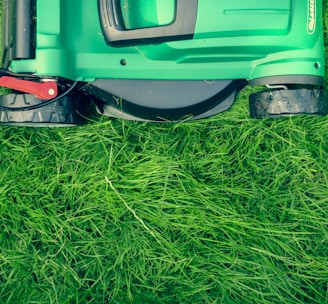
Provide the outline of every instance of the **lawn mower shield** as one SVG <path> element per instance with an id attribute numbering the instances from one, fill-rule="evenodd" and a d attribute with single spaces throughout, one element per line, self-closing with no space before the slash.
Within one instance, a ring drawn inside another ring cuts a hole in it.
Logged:
<path id="1" fill-rule="evenodd" d="M 225 111 L 233 104 L 239 91 L 246 85 L 265 86 L 264 90 L 250 95 L 250 112 L 252 117 L 272 117 L 296 114 L 327 114 L 327 102 L 323 86 L 325 66 L 322 18 L 322 0 L 277 0 L 273 1 L 239 0 L 225 1 L 205 0 L 2 0 L 3 34 L 3 52 L 0 85 L 13 90 L 0 98 L 0 122 L 4 124 L 33 125 L 71 125 L 82 123 L 79 113 L 91 108 L 87 104 L 90 99 L 95 103 L 97 111 L 104 115 L 134 120 L 163 121 L 204 118 Z"/>

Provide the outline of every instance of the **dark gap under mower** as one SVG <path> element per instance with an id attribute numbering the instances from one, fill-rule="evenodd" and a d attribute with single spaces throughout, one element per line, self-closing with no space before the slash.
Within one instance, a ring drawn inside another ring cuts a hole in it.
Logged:
<path id="1" fill-rule="evenodd" d="M 8 125 L 37 126 L 67 126 L 81 124 L 93 104 L 99 113 L 106 116 L 145 121 L 171 121 L 206 118 L 226 110 L 233 104 L 239 91 L 247 85 L 264 87 L 262 91 L 250 95 L 250 113 L 253 118 L 275 117 L 298 114 L 312 114 L 323 115 L 327 113 L 327 100 L 324 89 L 325 65 L 322 17 L 323 0 L 276 0 L 272 1 L 242 0 L 221 1 L 213 0 L 2 0 L 3 38 L 3 50 L 0 86 L 11 89 L 9 93 L 0 97 L 0 123 Z"/>

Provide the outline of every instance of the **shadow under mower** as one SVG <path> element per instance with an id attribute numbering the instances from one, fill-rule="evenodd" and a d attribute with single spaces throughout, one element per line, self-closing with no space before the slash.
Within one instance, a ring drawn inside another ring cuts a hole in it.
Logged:
<path id="1" fill-rule="evenodd" d="M 299 114 L 314 114 L 323 115 L 327 113 L 327 101 L 324 89 L 324 76 L 325 68 L 322 14 L 322 0 L 233 0 L 229 1 L 211 0 L 2 0 L 3 38 L 3 53 L 0 86 L 11 89 L 10 93 L 0 97 L 0 123 L 8 125 L 37 126 L 67 126 L 81 124 L 92 103 L 99 113 L 106 116 L 145 121 L 175 121 L 185 119 L 201 119 L 227 110 L 233 103 L 239 91 L 247 85 L 262 86 L 264 90 L 250 95 L 250 115 L 255 118 L 274 117 Z"/>

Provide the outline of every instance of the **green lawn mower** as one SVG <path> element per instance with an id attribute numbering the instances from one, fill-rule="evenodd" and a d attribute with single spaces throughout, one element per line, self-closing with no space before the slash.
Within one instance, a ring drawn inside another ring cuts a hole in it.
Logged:
<path id="1" fill-rule="evenodd" d="M 3 38 L 3 50 L 0 86 L 11 89 L 0 97 L 0 123 L 8 125 L 37 126 L 69 126 L 83 123 L 89 111 L 112 117 L 144 121 L 176 121 L 188 119 L 200 119 L 225 111 L 233 104 L 239 91 L 247 85 L 260 86 L 261 90 L 249 95 L 250 117 L 259 118 L 303 114 L 327 114 L 327 100 L 324 89 L 324 76 L 325 68 L 322 14 L 323 7 L 322 0 L 152 0 L 2 0 Z"/>

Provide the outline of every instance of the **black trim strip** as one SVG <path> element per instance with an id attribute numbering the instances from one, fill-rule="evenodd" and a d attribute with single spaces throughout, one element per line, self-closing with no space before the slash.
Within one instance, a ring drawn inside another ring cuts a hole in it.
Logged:
<path id="1" fill-rule="evenodd" d="M 283 85 L 294 84 L 313 85 L 323 87 L 324 87 L 324 78 L 320 76 L 306 75 L 284 75 L 282 76 L 273 76 L 258 78 L 250 80 L 249 84 L 252 86 L 265 85 Z"/>

